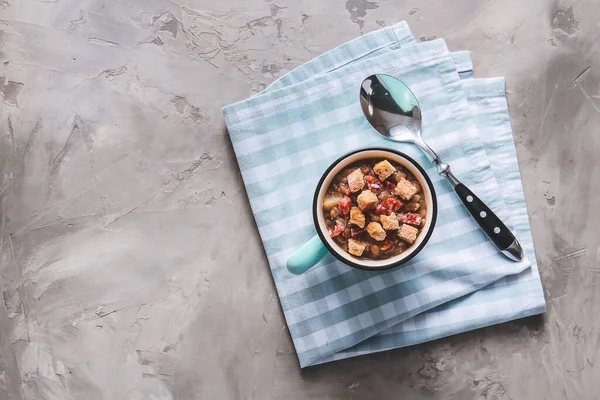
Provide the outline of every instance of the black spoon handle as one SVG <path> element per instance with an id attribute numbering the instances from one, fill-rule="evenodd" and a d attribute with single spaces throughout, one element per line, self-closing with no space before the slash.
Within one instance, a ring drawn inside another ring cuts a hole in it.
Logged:
<path id="1" fill-rule="evenodd" d="M 469 212 L 484 232 L 503 254 L 512 260 L 519 261 L 523 259 L 523 252 L 518 240 L 494 212 L 468 188 L 462 183 L 455 184 L 455 191 Z"/>

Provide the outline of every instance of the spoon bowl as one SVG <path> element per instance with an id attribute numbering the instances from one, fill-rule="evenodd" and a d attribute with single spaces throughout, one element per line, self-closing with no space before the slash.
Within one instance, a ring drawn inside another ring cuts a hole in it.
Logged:
<path id="1" fill-rule="evenodd" d="M 448 165 L 442 163 L 439 157 L 424 141 L 421 136 L 422 117 L 419 103 L 415 95 L 405 83 L 391 76 L 382 74 L 368 76 L 361 84 L 360 101 L 363 112 L 373 127 L 383 136 L 391 141 L 417 144 L 436 164 L 442 173 L 456 184 L 459 183 L 452 174 Z"/>
<path id="2" fill-rule="evenodd" d="M 360 101 L 363 112 L 373 127 L 383 136 L 395 141 L 414 143 L 420 138 L 421 126 L 421 114 L 419 104 L 413 92 L 401 81 L 387 75 L 370 75 L 363 81 L 360 91 Z"/>

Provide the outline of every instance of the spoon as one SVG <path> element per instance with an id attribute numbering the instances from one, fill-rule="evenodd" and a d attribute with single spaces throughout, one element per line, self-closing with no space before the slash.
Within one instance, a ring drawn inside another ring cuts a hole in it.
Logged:
<path id="1" fill-rule="evenodd" d="M 410 89 L 401 81 L 389 75 L 378 74 L 369 76 L 362 82 L 360 92 L 360 100 L 362 109 L 369 123 L 385 138 L 393 141 L 416 144 L 430 157 L 437 166 L 439 175 L 446 177 L 469 212 L 481 228 L 499 250 L 507 257 L 515 261 L 520 261 L 524 257 L 522 247 L 517 239 L 489 207 L 453 175 L 449 165 L 443 162 L 433 149 L 427 145 L 421 136 L 422 117 L 418 101 Z"/>

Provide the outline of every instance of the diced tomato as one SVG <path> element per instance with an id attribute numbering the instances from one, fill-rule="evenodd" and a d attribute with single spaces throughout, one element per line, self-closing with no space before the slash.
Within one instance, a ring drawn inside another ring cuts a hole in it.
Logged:
<path id="1" fill-rule="evenodd" d="M 377 195 L 383 190 L 383 185 L 380 180 L 368 174 L 365 178 L 368 187 L 370 191 Z"/>
<path id="2" fill-rule="evenodd" d="M 355 238 L 359 236 L 366 231 L 364 230 L 366 229 L 355 228 L 351 228 L 351 234 L 352 238 Z"/>
<path id="3" fill-rule="evenodd" d="M 338 206 L 339 204 L 340 212 L 343 214 L 341 215 L 347 216 L 349 213 L 351 206 L 352 202 L 350 198 L 349 197 L 345 197 L 340 200 Z"/>
<path id="4" fill-rule="evenodd" d="M 340 188 L 342 192 L 345 196 L 350 196 L 351 192 L 348 186 L 344 184 L 340 184 Z"/>
<path id="5" fill-rule="evenodd" d="M 398 199 L 390 197 L 386 199 L 380 204 L 384 207 L 388 209 L 392 212 L 397 212 L 404 204 L 403 202 Z"/>
<path id="6" fill-rule="evenodd" d="M 403 202 L 395 198 L 391 197 L 382 201 L 381 204 L 378 204 L 375 209 L 375 213 L 380 215 L 383 214 L 388 215 L 393 212 L 397 212 L 404 204 Z"/>
<path id="7" fill-rule="evenodd" d="M 385 183 L 386 188 L 392 192 L 393 193 L 395 191 L 396 187 L 396 185 L 391 182 L 387 181 L 383 182 Z"/>
<path id="8" fill-rule="evenodd" d="M 330 231 L 330 235 L 332 238 L 337 236 L 341 234 L 345 229 L 346 228 L 346 224 L 344 220 L 340 219 L 338 219 L 337 218 L 335 227 L 331 230 Z"/>
<path id="9" fill-rule="evenodd" d="M 385 207 L 381 204 L 378 204 L 375 209 L 375 213 L 380 215 L 382 214 L 389 215 L 391 212 L 391 210 Z"/>
<path id="10" fill-rule="evenodd" d="M 416 226 L 420 225 L 422 221 L 422 216 L 418 214 L 412 213 L 407 213 L 402 216 L 401 221 L 401 222 Z"/>
<path id="11" fill-rule="evenodd" d="M 384 251 L 389 249 L 393 244 L 394 243 L 393 240 L 389 239 L 386 239 L 380 247 L 381 250 Z"/>

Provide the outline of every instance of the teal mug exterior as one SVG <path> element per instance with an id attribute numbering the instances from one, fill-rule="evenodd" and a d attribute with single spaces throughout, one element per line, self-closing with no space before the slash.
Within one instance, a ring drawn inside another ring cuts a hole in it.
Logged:
<path id="1" fill-rule="evenodd" d="M 315 265 L 330 253 L 349 266 L 360 269 L 374 271 L 393 269 L 407 262 L 419 253 L 427 243 L 433 231 L 437 217 L 437 201 L 434 186 L 423 168 L 414 160 L 404 153 L 388 148 L 365 148 L 348 153 L 334 161 L 323 174 L 315 190 L 312 208 L 313 218 L 317 234 L 297 249 L 287 261 L 286 265 L 289 272 L 296 275 L 302 274 Z M 326 229 L 321 205 L 323 196 L 332 180 L 337 173 L 351 163 L 364 159 L 379 159 L 386 158 L 399 163 L 408 169 L 419 181 L 424 191 L 428 212 L 425 226 L 414 244 L 401 254 L 384 260 L 366 260 L 355 257 L 344 251 L 329 237 Z"/>

